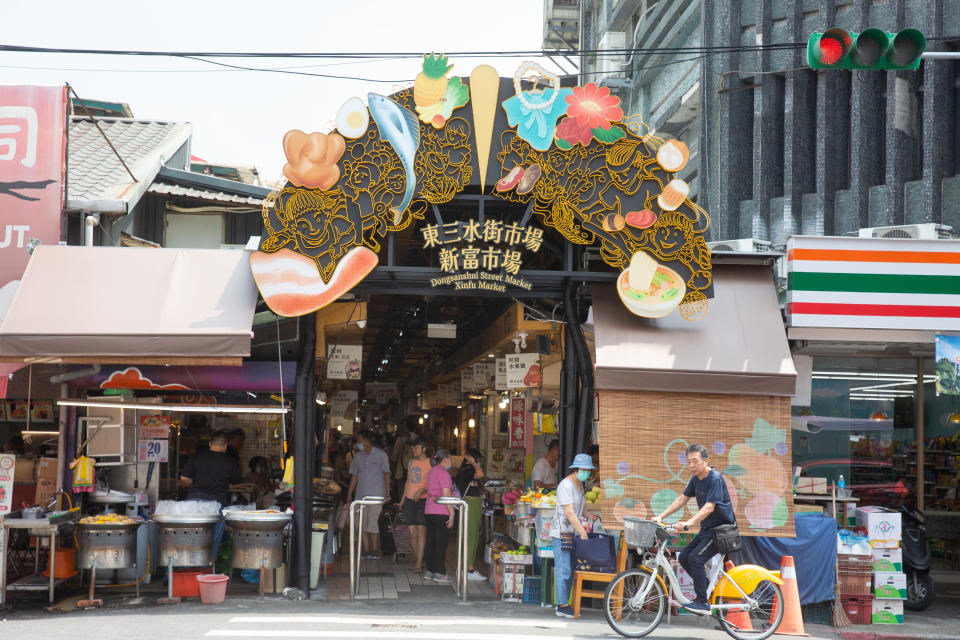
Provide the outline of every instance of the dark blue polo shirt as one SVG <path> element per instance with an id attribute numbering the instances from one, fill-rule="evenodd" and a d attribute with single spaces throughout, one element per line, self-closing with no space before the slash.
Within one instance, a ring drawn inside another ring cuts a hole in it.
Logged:
<path id="1" fill-rule="evenodd" d="M 699 509 L 709 502 L 716 504 L 714 511 L 701 522 L 701 532 L 717 525 L 736 522 L 733 511 L 730 496 L 722 476 L 716 469 L 711 469 L 707 476 L 702 481 L 698 476 L 693 476 L 682 494 L 688 497 L 695 497 Z"/>

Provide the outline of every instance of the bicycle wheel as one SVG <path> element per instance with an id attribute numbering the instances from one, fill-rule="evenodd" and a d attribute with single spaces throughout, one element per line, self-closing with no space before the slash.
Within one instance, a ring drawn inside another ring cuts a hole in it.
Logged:
<path id="1" fill-rule="evenodd" d="M 604 594 L 603 604 L 605 618 L 610 626 L 619 634 L 626 637 L 638 638 L 646 635 L 653 631 L 661 621 L 666 605 L 666 599 L 663 587 L 648 568 L 634 568 L 621 573 L 610 582 Z M 646 589 L 652 579 L 653 583 L 642 602 L 633 602 L 636 596 Z"/>
<path id="2" fill-rule="evenodd" d="M 760 581 L 750 595 L 755 602 L 755 606 L 741 610 L 718 611 L 717 616 L 722 627 L 730 635 L 738 640 L 763 640 L 771 636 L 779 626 L 783 616 L 783 596 L 780 586 L 770 581 Z M 718 604 L 731 604 L 743 602 L 743 598 L 737 598 L 718 596 Z"/>

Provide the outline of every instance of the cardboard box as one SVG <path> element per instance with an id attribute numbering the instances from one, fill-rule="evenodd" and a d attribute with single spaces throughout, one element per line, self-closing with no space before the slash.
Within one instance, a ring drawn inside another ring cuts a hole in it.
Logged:
<path id="1" fill-rule="evenodd" d="M 905 573 L 889 572 L 875 572 L 873 578 L 873 592 L 876 599 L 906 599 L 907 592 L 906 577 Z"/>
<path id="2" fill-rule="evenodd" d="M 796 489 L 797 493 L 812 494 L 824 494 L 828 493 L 826 478 L 818 477 L 806 477 L 802 476 L 797 478 L 797 485 Z"/>
<path id="3" fill-rule="evenodd" d="M 902 563 L 902 549 L 898 548 L 892 549 L 877 548 L 872 551 L 872 561 L 873 571 L 878 572 L 900 572 L 903 570 Z"/>
<path id="4" fill-rule="evenodd" d="M 34 504 L 42 505 L 56 493 L 56 480 L 52 478 L 37 477 Z"/>
<path id="5" fill-rule="evenodd" d="M 35 460 L 28 458 L 23 458 L 19 457 L 15 460 L 14 475 L 14 482 L 19 483 L 33 483 L 35 478 L 36 465 Z"/>
<path id="6" fill-rule="evenodd" d="M 903 600 L 895 599 L 874 599 L 872 603 L 871 614 L 871 622 L 874 624 L 904 624 L 903 615 L 904 609 L 903 604 Z"/>
<path id="7" fill-rule="evenodd" d="M 270 569 L 264 570 L 264 593 L 280 593 L 287 587 L 286 563 L 274 570 Z M 277 575 L 274 581 L 274 572 Z"/>
<path id="8" fill-rule="evenodd" d="M 898 512 L 876 506 L 858 507 L 856 513 L 857 526 L 865 528 L 872 547 L 877 548 L 897 548 L 902 537 L 901 518 Z M 894 540 L 898 544 L 891 544 Z"/>
<path id="9" fill-rule="evenodd" d="M 37 478 L 47 478 L 56 480 L 57 472 L 57 458 L 41 457 L 37 466 Z"/>

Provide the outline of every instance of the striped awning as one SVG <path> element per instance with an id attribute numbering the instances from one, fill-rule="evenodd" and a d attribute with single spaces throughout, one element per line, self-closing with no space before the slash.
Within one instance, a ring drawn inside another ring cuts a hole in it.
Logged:
<path id="1" fill-rule="evenodd" d="M 792 327 L 820 327 L 874 329 L 906 329 L 948 331 L 960 330 L 960 241 L 797 236 L 789 240 L 787 261 L 788 281 L 787 306 L 788 325 Z"/>

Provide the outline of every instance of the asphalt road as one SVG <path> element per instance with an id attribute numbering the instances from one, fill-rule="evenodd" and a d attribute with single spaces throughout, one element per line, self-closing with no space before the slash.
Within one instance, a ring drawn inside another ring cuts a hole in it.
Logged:
<path id="1" fill-rule="evenodd" d="M 571 638 L 620 638 L 605 623 L 599 610 L 587 610 L 579 620 L 557 618 L 551 608 L 495 602 L 432 605 L 398 602 L 357 602 L 287 601 L 274 596 L 262 601 L 251 598 L 232 598 L 220 605 L 207 605 L 191 602 L 165 607 L 150 604 L 134 607 L 61 613 L 14 613 L 0 623 L 0 638 L 7 640 L 34 640 L 38 638 L 73 640 L 153 640 L 227 638 L 314 638 L 444 640 L 455 638 L 466 640 L 513 640 L 519 638 L 533 638 L 539 640 L 567 640 Z M 659 627 L 649 638 L 713 640 L 730 638 L 713 620 L 683 616 Z M 814 640 L 829 637 L 813 635 Z"/>

